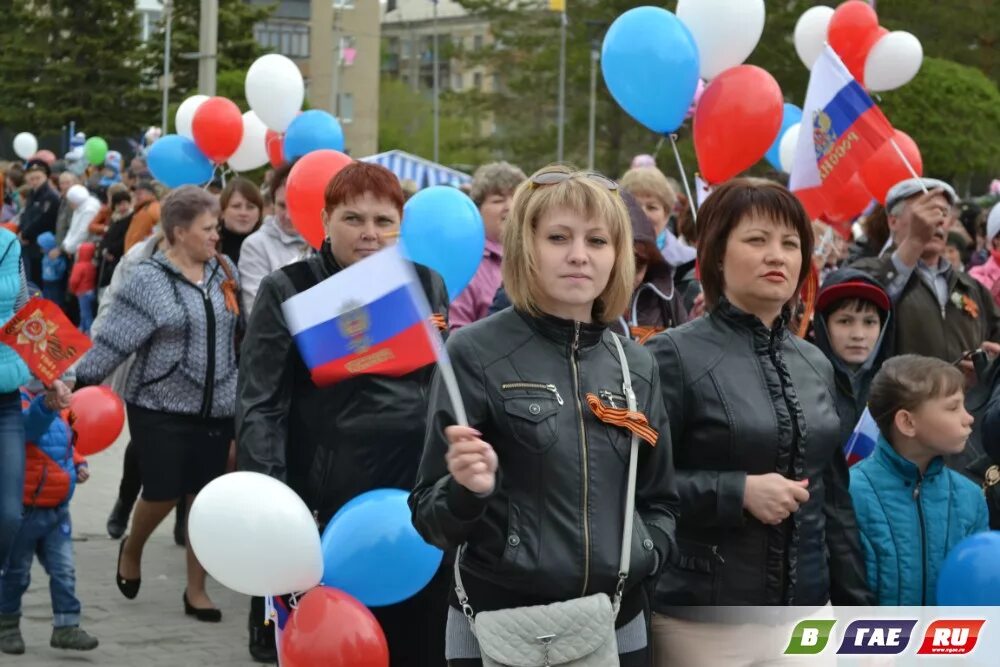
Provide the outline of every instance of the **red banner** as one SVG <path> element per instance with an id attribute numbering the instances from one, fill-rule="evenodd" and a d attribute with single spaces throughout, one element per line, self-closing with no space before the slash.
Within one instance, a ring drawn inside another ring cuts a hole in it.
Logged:
<path id="1" fill-rule="evenodd" d="M 55 303 L 41 298 L 33 298 L 5 324 L 0 332 L 0 342 L 8 345 L 22 357 L 31 372 L 47 386 L 64 374 L 66 370 L 82 357 L 91 346 L 91 340 L 74 326 Z"/>

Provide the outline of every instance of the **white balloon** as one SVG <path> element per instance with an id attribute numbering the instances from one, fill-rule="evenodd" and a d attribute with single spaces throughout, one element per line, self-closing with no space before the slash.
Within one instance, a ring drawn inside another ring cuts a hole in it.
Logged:
<path id="1" fill-rule="evenodd" d="M 913 79 L 920 69 L 923 58 L 922 45 L 918 38 L 909 32 L 901 31 L 893 31 L 881 37 L 871 49 L 866 60 L 864 74 L 864 84 L 872 91 L 888 91 L 901 87 Z"/>
<path id="2" fill-rule="evenodd" d="M 269 159 L 266 148 L 266 134 L 268 129 L 253 111 L 248 111 L 243 114 L 243 124 L 244 130 L 241 142 L 235 153 L 229 158 L 228 163 L 233 170 L 239 172 L 255 169 L 268 163 Z"/>
<path id="3" fill-rule="evenodd" d="M 218 477 L 202 489 L 190 510 L 188 533 L 193 551 L 207 572 L 221 584 L 240 593 L 257 596 L 280 595 L 308 590 L 317 585 L 322 577 L 323 562 L 318 528 L 306 505 L 296 493 L 280 481 L 259 473 L 235 472 Z"/>
<path id="4" fill-rule="evenodd" d="M 690 31 L 698 48 L 700 61 L 700 76 L 709 81 L 725 70 L 743 63 L 750 55 L 760 40 L 765 23 L 765 6 L 763 0 L 679 0 L 676 15 Z"/>
<path id="5" fill-rule="evenodd" d="M 822 51 L 827 39 L 828 26 L 835 10 L 831 7 L 823 6 L 815 6 L 805 11 L 797 21 L 794 31 L 794 43 L 796 51 L 806 68 L 811 70 L 814 63 Z"/>
<path id="6" fill-rule="evenodd" d="M 26 132 L 21 132 L 14 137 L 13 144 L 13 149 L 18 156 L 24 160 L 30 159 L 38 150 L 38 143 L 36 138 L 32 133 Z"/>
<path id="7" fill-rule="evenodd" d="M 794 165 L 796 151 L 801 127 L 801 123 L 797 123 L 788 127 L 788 128 L 782 136 L 779 145 L 779 159 L 782 171 L 790 174 Z"/>
<path id="8" fill-rule="evenodd" d="M 175 124 L 176 134 L 183 136 L 189 139 L 194 140 L 192 125 L 195 114 L 200 105 L 209 99 L 209 96 L 197 94 L 189 97 L 182 102 L 175 115 Z"/>
<path id="9" fill-rule="evenodd" d="M 293 61 L 279 54 L 268 54 L 257 59 L 248 70 L 245 81 L 246 98 L 250 107 L 267 127 L 277 132 L 284 132 L 301 109 L 304 99 L 304 82 L 300 71 Z"/>

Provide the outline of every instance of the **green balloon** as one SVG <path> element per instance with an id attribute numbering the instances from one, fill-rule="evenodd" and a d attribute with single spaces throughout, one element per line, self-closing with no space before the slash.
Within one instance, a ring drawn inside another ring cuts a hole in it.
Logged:
<path id="1" fill-rule="evenodd" d="M 84 145 L 84 156 L 90 164 L 97 166 L 102 165 L 109 150 L 108 145 L 104 139 L 100 137 L 93 137 L 88 139 Z"/>

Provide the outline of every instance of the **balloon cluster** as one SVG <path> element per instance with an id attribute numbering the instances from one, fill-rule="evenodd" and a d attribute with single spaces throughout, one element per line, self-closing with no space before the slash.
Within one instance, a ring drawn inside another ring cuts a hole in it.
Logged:
<path id="1" fill-rule="evenodd" d="M 794 31 L 794 44 L 800 58 L 809 70 L 827 42 L 840 57 L 856 80 L 870 90 L 877 92 L 897 89 L 912 80 L 919 71 L 923 58 L 922 46 L 918 38 L 906 31 L 889 31 L 879 25 L 875 8 L 860 0 L 848 0 L 836 8 L 817 6 L 809 9 L 799 18 Z"/>
<path id="2" fill-rule="evenodd" d="M 56 157 L 49 149 L 38 150 L 38 139 L 31 132 L 20 132 L 14 137 L 13 148 L 16 155 L 24 160 L 40 159 L 50 166 L 55 162 Z M 102 137 L 92 137 L 87 139 L 82 148 L 82 154 L 90 165 L 99 166 L 103 164 L 109 150 L 107 142 Z"/>
<path id="3" fill-rule="evenodd" d="M 441 565 L 442 551 L 425 543 L 412 526 L 405 490 L 379 489 L 361 494 L 342 507 L 327 524 L 321 538 L 312 514 L 299 496 L 282 482 L 255 472 L 235 472 L 215 479 L 199 493 L 190 511 L 188 534 L 193 550 L 208 573 L 226 587 L 248 595 L 274 596 L 305 592 L 284 629 L 280 648 L 282 665 L 342 664 L 388 667 L 388 651 L 385 637 L 376 619 L 367 608 L 395 604 L 413 596 L 426 586 Z"/>
<path id="4" fill-rule="evenodd" d="M 602 47 L 602 72 L 612 96 L 625 111 L 654 132 L 667 135 L 676 131 L 688 116 L 700 84 L 705 87 L 693 109 L 694 142 L 701 174 L 709 184 L 719 183 L 752 166 L 770 150 L 774 162 L 777 158 L 775 143 L 784 124 L 784 102 L 780 86 L 770 74 L 759 67 L 742 64 L 750 55 L 762 36 L 766 10 L 763 0 L 679 0 L 676 15 L 659 7 L 641 7 L 624 12 L 609 28 Z"/>

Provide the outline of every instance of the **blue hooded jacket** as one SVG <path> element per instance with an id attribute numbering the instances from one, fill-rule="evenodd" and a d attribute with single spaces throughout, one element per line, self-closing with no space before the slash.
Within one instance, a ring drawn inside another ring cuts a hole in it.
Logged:
<path id="1" fill-rule="evenodd" d="M 918 466 L 899 455 L 881 435 L 874 454 L 850 468 L 850 492 L 853 500 L 865 558 L 869 587 L 876 595 L 879 605 L 922 606 L 936 604 L 937 579 L 942 565 L 949 552 L 962 540 L 970 535 L 988 530 L 988 512 L 983 493 L 975 484 L 960 474 L 945 467 L 942 457 L 935 458 L 921 477 Z"/>

